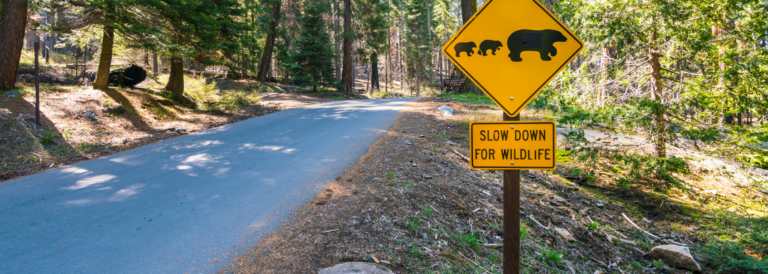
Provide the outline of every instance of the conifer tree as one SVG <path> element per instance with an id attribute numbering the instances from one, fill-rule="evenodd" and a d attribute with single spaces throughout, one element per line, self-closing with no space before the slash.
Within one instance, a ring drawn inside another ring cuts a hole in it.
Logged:
<path id="1" fill-rule="evenodd" d="M 316 91 L 318 85 L 324 84 L 328 85 L 334 81 L 332 62 L 333 58 L 332 48 L 329 35 L 326 30 L 325 20 L 322 15 L 330 10 L 330 5 L 324 1 L 308 0 L 304 2 L 304 12 L 298 15 L 298 20 L 301 27 L 300 37 L 296 44 L 297 50 L 292 56 L 291 72 L 294 78 L 294 82 L 302 86 L 312 85 L 313 91 Z"/>

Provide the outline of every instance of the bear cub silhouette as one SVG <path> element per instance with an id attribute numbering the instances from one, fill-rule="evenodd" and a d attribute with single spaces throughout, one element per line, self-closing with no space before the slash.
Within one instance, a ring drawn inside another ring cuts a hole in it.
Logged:
<path id="1" fill-rule="evenodd" d="M 522 62 L 521 53 L 524 51 L 539 51 L 541 60 L 546 61 L 551 61 L 550 54 L 555 57 L 557 54 L 557 49 L 552 45 L 556 42 L 564 42 L 568 40 L 563 34 L 556 30 L 546 29 L 544 30 L 518 30 L 511 34 L 508 39 L 507 44 L 510 54 L 508 55 L 513 62 Z"/>
<path id="2" fill-rule="evenodd" d="M 468 42 L 464 43 L 457 43 L 454 47 L 454 48 L 456 52 L 456 57 L 460 57 L 460 53 L 465 51 L 470 58 L 471 56 L 474 52 L 473 48 L 477 47 L 477 45 L 473 42 Z"/>
<path id="3" fill-rule="evenodd" d="M 503 45 L 500 41 L 490 40 L 484 40 L 480 45 L 479 49 L 479 53 L 483 56 L 487 56 L 487 55 L 486 51 L 491 50 L 492 55 L 495 55 L 495 52 L 500 49 Z"/>

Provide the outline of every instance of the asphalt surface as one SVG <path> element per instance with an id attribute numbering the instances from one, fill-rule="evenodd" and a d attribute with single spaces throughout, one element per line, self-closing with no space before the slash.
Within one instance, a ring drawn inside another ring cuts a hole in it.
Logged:
<path id="1" fill-rule="evenodd" d="M 316 194 L 367 151 L 370 146 L 392 126 L 410 99 L 384 99 L 343 101 L 313 105 L 283 111 L 141 147 L 136 149 L 18 179 L 0 184 L 0 273 L 211 273 L 226 267 L 234 258 L 250 249 L 260 236 L 273 232 L 299 207 Z"/>

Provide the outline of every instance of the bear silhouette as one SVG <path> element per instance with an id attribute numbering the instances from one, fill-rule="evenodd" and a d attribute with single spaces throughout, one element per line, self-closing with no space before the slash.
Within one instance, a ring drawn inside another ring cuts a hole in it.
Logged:
<path id="1" fill-rule="evenodd" d="M 118 69 L 114 70 L 109 73 L 109 84 L 115 86 L 128 86 L 132 87 L 140 83 L 145 80 L 147 75 L 145 70 L 137 65 L 132 65 L 125 69 Z"/>
<path id="2" fill-rule="evenodd" d="M 555 57 L 557 54 L 557 50 L 553 44 L 556 42 L 564 42 L 568 40 L 563 34 L 556 30 L 547 29 L 543 30 L 518 30 L 511 34 L 508 39 L 507 44 L 510 54 L 508 55 L 513 62 L 522 62 L 521 53 L 524 51 L 539 51 L 541 60 L 546 61 L 551 61 L 550 54 Z"/>
<path id="3" fill-rule="evenodd" d="M 454 48 L 456 52 L 456 57 L 460 57 L 460 53 L 462 52 L 466 52 L 468 56 L 472 57 L 471 56 L 474 52 L 473 48 L 477 47 L 477 45 L 473 42 L 468 42 L 464 43 L 457 43 L 454 47 Z"/>
<path id="4" fill-rule="evenodd" d="M 495 55 L 495 52 L 500 49 L 503 45 L 500 41 L 490 40 L 484 40 L 480 45 L 479 49 L 479 53 L 483 56 L 487 56 L 487 50 L 491 50 L 492 55 Z"/>

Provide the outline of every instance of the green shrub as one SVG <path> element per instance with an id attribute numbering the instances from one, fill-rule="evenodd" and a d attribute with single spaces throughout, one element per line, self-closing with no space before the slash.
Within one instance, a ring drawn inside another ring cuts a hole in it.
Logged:
<path id="1" fill-rule="evenodd" d="M 749 274 L 768 273 L 768 259 L 764 258 L 761 260 L 744 253 L 749 248 L 738 242 L 725 241 L 714 239 L 703 248 L 704 252 L 711 261 L 708 267 L 712 267 L 715 273 L 730 273 Z M 764 252 L 767 250 L 761 250 Z"/>
<path id="2" fill-rule="evenodd" d="M 39 142 L 44 145 L 49 145 L 55 143 L 55 139 L 59 136 L 53 128 L 46 128 L 46 129 L 43 134 L 39 138 Z"/>
<path id="3" fill-rule="evenodd" d="M 565 251 L 550 250 L 545 247 L 543 247 L 542 252 L 542 257 L 545 259 L 554 263 L 557 263 L 563 261 L 565 257 Z"/>
<path id="4" fill-rule="evenodd" d="M 98 151 L 99 150 L 106 148 L 106 145 L 99 143 L 89 143 L 85 142 L 87 143 L 81 143 L 76 149 L 77 151 L 85 153 Z"/>
<path id="5" fill-rule="evenodd" d="M 389 95 L 387 93 L 379 91 L 380 92 L 376 92 L 372 94 L 372 98 L 378 99 L 381 98 L 385 98 Z"/>
<path id="6" fill-rule="evenodd" d="M 475 231 L 471 231 L 470 233 L 464 234 L 460 233 L 458 236 L 458 241 L 459 239 L 460 246 L 475 249 L 479 249 L 481 245 Z"/>
<path id="7" fill-rule="evenodd" d="M 393 172 L 389 172 L 384 176 L 388 179 L 393 179 L 395 178 L 395 174 Z"/>
<path id="8" fill-rule="evenodd" d="M 236 110 L 241 107 L 254 104 L 260 102 L 260 96 L 254 93 L 249 93 L 241 91 L 233 91 L 225 94 L 221 98 L 219 104 L 223 106 L 226 109 L 232 110 Z"/>
<path id="9" fill-rule="evenodd" d="M 188 93 L 192 97 L 199 108 L 204 110 L 208 108 L 210 105 L 215 104 L 218 100 L 218 96 L 219 90 L 214 82 L 206 84 L 204 79 L 200 78 L 190 78 L 189 83 L 185 82 L 185 93 Z"/>

